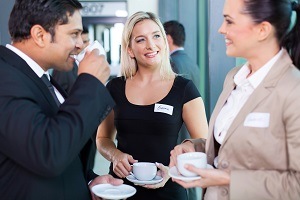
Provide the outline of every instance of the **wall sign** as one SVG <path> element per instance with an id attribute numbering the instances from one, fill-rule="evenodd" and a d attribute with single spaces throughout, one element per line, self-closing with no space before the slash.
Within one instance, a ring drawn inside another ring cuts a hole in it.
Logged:
<path id="1" fill-rule="evenodd" d="M 126 2 L 88 2 L 84 1 L 86 2 L 79 2 L 82 4 L 83 8 L 81 11 L 82 16 L 85 17 L 117 17 L 126 17 L 127 15 L 127 11 Z"/>

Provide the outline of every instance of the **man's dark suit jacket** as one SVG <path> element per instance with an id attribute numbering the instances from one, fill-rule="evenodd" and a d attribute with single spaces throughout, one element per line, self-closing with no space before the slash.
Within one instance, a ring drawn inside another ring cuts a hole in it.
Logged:
<path id="1" fill-rule="evenodd" d="M 184 50 L 178 50 L 171 54 L 170 58 L 171 60 L 171 64 L 174 71 L 179 74 L 188 79 L 192 80 L 198 89 L 199 91 L 200 77 L 200 72 L 199 68 L 195 62 L 188 56 Z"/>
<path id="2" fill-rule="evenodd" d="M 7 200 L 17 199 L 28 200 L 81 200 L 90 199 L 90 194 L 87 183 L 93 177 L 89 177 L 90 169 L 88 161 L 91 141 L 100 122 L 104 119 L 114 106 L 114 102 L 103 84 L 96 78 L 88 74 L 81 74 L 75 83 L 69 96 L 62 105 L 58 108 L 47 87 L 43 82 L 27 64 L 27 63 L 16 54 L 4 46 L 0 46 L 0 161 L 0 199 Z M 54 86 L 66 97 L 66 93 L 53 81 Z"/>
<path id="3" fill-rule="evenodd" d="M 75 61 L 73 67 L 71 71 L 61 71 L 53 70 L 52 77 L 54 80 L 54 81 L 58 83 L 58 85 L 62 87 L 68 93 L 70 92 L 78 76 L 78 67 Z M 94 160 L 97 149 L 96 148 L 96 140 L 95 142 L 96 135 L 96 131 L 95 134 L 89 142 L 90 142 L 90 145 L 86 145 L 88 146 L 82 151 L 88 152 L 89 156 L 87 160 L 88 160 L 89 168 L 92 169 L 93 169 L 94 165 Z"/>

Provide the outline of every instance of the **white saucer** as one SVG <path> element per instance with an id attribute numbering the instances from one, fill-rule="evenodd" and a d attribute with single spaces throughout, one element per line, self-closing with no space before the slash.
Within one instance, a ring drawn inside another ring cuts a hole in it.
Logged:
<path id="1" fill-rule="evenodd" d="M 98 196 L 105 199 L 117 200 L 118 199 L 124 199 L 132 196 L 136 193 L 136 189 L 134 187 L 124 184 L 118 186 L 114 186 L 110 184 L 99 184 L 92 187 L 92 192 Z"/>
<path id="2" fill-rule="evenodd" d="M 156 176 L 154 179 L 147 181 L 142 181 L 137 179 L 133 176 L 131 175 L 129 175 L 125 178 L 128 180 L 131 182 L 132 182 L 139 185 L 144 185 L 148 184 L 148 185 L 152 184 L 156 184 L 162 181 L 164 179 L 160 176 Z"/>
<path id="3" fill-rule="evenodd" d="M 169 169 L 169 173 L 168 173 L 171 178 L 172 176 L 172 178 L 181 180 L 185 182 L 189 182 L 200 179 L 202 178 L 200 176 L 196 176 L 190 177 L 182 176 L 177 170 L 176 166 L 174 166 Z M 213 167 L 211 165 L 207 164 L 207 169 L 212 169 Z"/>

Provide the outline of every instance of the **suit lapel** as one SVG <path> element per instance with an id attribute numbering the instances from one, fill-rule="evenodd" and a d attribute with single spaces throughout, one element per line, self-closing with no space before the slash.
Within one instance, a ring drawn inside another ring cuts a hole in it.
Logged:
<path id="1" fill-rule="evenodd" d="M 17 69 L 23 73 L 30 79 L 40 88 L 44 91 L 45 88 L 47 88 L 43 82 L 35 73 L 24 60 L 12 51 L 11 50 L 6 48 L 6 47 L 1 46 L 0 49 L 1 55 L 3 55 L 3 57 L 2 58 L 10 65 Z M 45 91 L 47 91 L 46 89 Z M 50 93 L 49 95 L 51 95 Z M 46 87 L 43 87 L 44 86 Z"/>
<path id="2" fill-rule="evenodd" d="M 39 90 L 45 97 L 53 109 L 58 108 L 52 96 L 47 87 L 44 83 L 36 74 L 24 60 L 15 53 L 9 49 L 3 46 L 0 46 L 0 55 L 1 59 L 5 60 L 6 63 L 22 72 L 24 74 L 25 74 L 27 78 L 31 79 L 34 83 L 39 89 Z"/>
<path id="3" fill-rule="evenodd" d="M 223 106 L 226 102 L 230 94 L 235 87 L 236 86 L 233 80 L 234 75 L 235 75 L 240 68 L 240 67 L 236 68 L 225 78 L 229 81 L 225 81 L 224 89 L 220 95 L 216 105 L 210 118 L 209 125 L 209 129 L 208 133 L 209 133 L 207 141 L 206 150 L 206 152 L 213 152 L 213 155 L 208 155 L 208 163 L 211 164 L 212 164 L 217 152 L 215 152 L 215 147 L 214 143 L 215 143 L 213 131 L 214 131 L 214 127 L 215 121 L 219 113 Z"/>
<path id="4" fill-rule="evenodd" d="M 255 89 L 255 90 L 251 95 L 239 112 L 233 121 L 230 127 L 227 132 L 222 145 L 224 145 L 228 139 L 234 132 L 237 127 L 242 124 L 243 124 L 246 117 L 249 113 L 254 110 L 257 105 L 259 105 L 262 100 L 268 96 L 271 91 L 272 90 L 269 90 L 263 86 L 260 85 L 259 87 Z"/>
<path id="5" fill-rule="evenodd" d="M 256 88 L 244 105 L 236 116 L 227 132 L 220 150 L 221 150 L 224 145 L 227 141 L 234 133 L 239 134 L 238 132 L 235 132 L 236 128 L 240 125 L 244 123 L 244 121 L 248 114 L 252 112 L 260 103 L 262 101 L 270 94 L 275 87 L 280 78 L 292 63 L 286 51 L 284 50 L 283 54 L 281 56 L 278 60 L 274 65 L 260 85 Z M 220 108 L 217 113 L 219 113 L 221 108 Z"/>

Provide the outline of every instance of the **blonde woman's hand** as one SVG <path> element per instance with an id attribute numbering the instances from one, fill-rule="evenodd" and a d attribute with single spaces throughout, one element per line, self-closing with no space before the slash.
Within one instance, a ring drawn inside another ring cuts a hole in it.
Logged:
<path id="1" fill-rule="evenodd" d="M 132 171 L 132 167 L 131 164 L 134 163 L 138 162 L 138 160 L 133 159 L 133 157 L 131 155 L 124 153 L 120 151 L 114 155 L 112 160 L 113 164 L 113 170 L 116 175 L 121 178 L 124 178 L 130 174 L 130 171 Z"/>
<path id="2" fill-rule="evenodd" d="M 159 188 L 164 187 L 164 186 L 169 179 L 171 177 L 168 175 L 169 167 L 165 166 L 164 165 L 160 163 L 156 163 L 156 165 L 159 169 L 159 172 L 158 170 L 157 175 L 162 177 L 163 179 L 163 181 L 159 183 L 150 185 L 143 185 L 143 187 L 150 189 L 155 189 Z"/>

